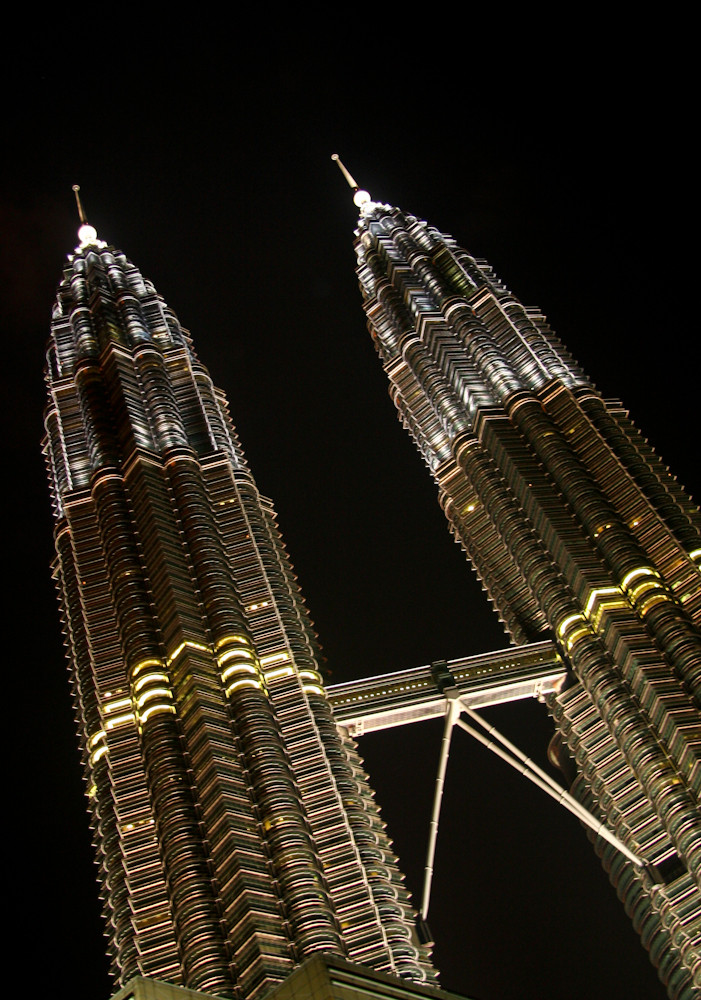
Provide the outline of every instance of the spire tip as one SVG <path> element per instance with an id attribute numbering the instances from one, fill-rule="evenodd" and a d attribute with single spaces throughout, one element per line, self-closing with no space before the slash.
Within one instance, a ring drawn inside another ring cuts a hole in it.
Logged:
<path id="1" fill-rule="evenodd" d="M 72 187 L 75 197 L 80 221 L 82 225 L 86 225 L 87 221 L 79 194 L 80 190 L 80 185 L 76 184 L 73 184 Z"/>
<path id="2" fill-rule="evenodd" d="M 354 193 L 354 202 L 356 206 L 360 208 L 371 201 L 371 197 L 367 191 L 361 190 L 355 180 L 345 166 L 337 153 L 332 154 L 331 159 L 337 163 L 344 177 Z"/>
<path id="3" fill-rule="evenodd" d="M 75 196 L 79 217 L 81 224 L 78 231 L 79 245 L 81 247 L 98 243 L 96 230 L 87 221 L 80 197 L 80 187 L 77 183 L 71 186 Z"/>

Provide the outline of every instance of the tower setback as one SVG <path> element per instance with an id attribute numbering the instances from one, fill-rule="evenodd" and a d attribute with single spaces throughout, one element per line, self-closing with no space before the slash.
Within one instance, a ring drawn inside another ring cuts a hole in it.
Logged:
<path id="1" fill-rule="evenodd" d="M 174 314 L 128 260 L 85 225 L 60 283 L 47 356 L 46 453 L 55 519 L 55 563 L 115 984 L 144 976 L 238 1000 L 259 998 L 317 951 L 419 984 L 436 982 L 427 951 L 413 936 L 414 915 L 354 744 L 336 729 L 319 673 L 317 641 L 277 528 L 272 504 L 259 494 L 237 439 L 223 394 L 216 389 Z"/>
<path id="2" fill-rule="evenodd" d="M 604 399 L 548 327 L 539 310 L 526 308 L 504 287 L 486 262 L 474 259 L 446 235 L 397 208 L 372 201 L 345 171 L 361 212 L 356 235 L 357 271 L 369 328 L 390 383 L 390 393 L 438 487 L 439 498 L 453 532 L 482 581 L 511 639 L 518 644 L 551 638 L 570 672 L 568 688 L 547 698 L 557 731 L 550 752 L 572 780 L 573 791 L 647 865 L 638 867 L 598 837 L 594 845 L 671 997 L 691 999 L 701 987 L 701 815 L 697 804 L 701 782 L 701 575 L 700 513 L 631 422 L 621 403 Z"/>

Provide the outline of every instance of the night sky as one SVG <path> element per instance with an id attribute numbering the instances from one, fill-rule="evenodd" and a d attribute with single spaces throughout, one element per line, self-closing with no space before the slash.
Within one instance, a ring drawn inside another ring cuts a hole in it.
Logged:
<path id="1" fill-rule="evenodd" d="M 421 25 L 407 38 L 379 21 L 356 24 L 347 47 L 337 39 L 321 47 L 299 27 L 278 23 L 269 42 L 189 37 L 95 35 L 84 44 L 40 45 L 5 62 L 6 133 L 15 152 L 2 163 L 3 364 L 6 585 L 6 780 L 10 841 L 6 872 L 17 948 L 33 956 L 16 980 L 37 995 L 106 1000 L 110 994 L 58 616 L 50 574 L 52 527 L 40 448 L 43 356 L 56 284 L 78 228 L 71 185 L 79 182 L 90 222 L 149 278 L 193 335 L 196 350 L 230 400 L 232 415 L 259 486 L 275 503 L 282 531 L 323 646 L 330 683 L 507 646 L 505 634 L 446 526 L 430 476 L 398 420 L 362 312 L 351 247 L 356 216 L 350 193 L 330 156 L 337 151 L 372 198 L 398 205 L 452 235 L 475 256 L 485 257 L 524 304 L 541 306 L 557 333 L 606 396 L 620 398 L 681 481 L 698 497 L 696 388 L 699 358 L 686 245 L 697 225 L 691 201 L 690 103 L 683 56 L 661 73 L 657 58 L 670 49 L 671 29 L 583 25 L 564 45 L 545 44 L 536 25 L 517 25 L 483 13 L 461 41 L 449 23 Z M 658 1000 L 665 994 L 576 820 L 457 730 L 444 800 L 430 919 L 443 986 L 481 1000 Z M 411 890 L 419 897 L 441 725 L 424 724 L 364 738 L 361 748 Z M 552 729 L 542 705 L 519 703 L 493 713 L 506 735 L 542 761 Z"/>

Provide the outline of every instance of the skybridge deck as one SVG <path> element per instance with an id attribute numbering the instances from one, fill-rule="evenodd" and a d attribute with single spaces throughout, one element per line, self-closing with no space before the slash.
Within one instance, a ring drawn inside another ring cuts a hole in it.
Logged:
<path id="1" fill-rule="evenodd" d="M 566 670 L 552 643 L 547 641 L 448 661 L 438 661 L 433 664 L 330 686 L 327 691 L 337 722 L 347 728 L 352 735 L 359 736 L 366 733 L 443 716 L 447 707 L 443 691 L 453 683 L 459 690 L 464 704 L 473 709 L 526 698 L 543 699 L 548 693 L 559 690 L 566 677 Z"/>

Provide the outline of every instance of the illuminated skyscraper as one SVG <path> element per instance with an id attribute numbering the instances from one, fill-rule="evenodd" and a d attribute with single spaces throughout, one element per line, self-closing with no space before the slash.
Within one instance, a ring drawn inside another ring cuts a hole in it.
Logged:
<path id="1" fill-rule="evenodd" d="M 552 638 L 571 675 L 567 689 L 546 698 L 558 731 L 550 752 L 571 775 L 576 796 L 591 807 L 642 863 L 636 864 L 598 838 L 595 846 L 671 997 L 692 998 L 701 988 L 701 816 L 698 799 L 701 782 L 701 634 L 700 521 L 696 508 L 633 425 L 619 402 L 605 401 L 549 329 L 542 315 L 515 300 L 485 262 L 475 260 L 449 237 L 399 209 L 372 201 L 345 171 L 360 209 L 356 243 L 359 279 L 370 330 L 390 383 L 391 396 L 438 486 L 440 500 L 454 534 L 471 561 L 514 643 Z"/>
<path id="2" fill-rule="evenodd" d="M 59 286 L 47 359 L 46 451 L 56 525 L 57 575 L 115 980 L 120 986 L 140 975 L 239 1000 L 252 1000 L 287 979 L 292 970 L 318 952 L 418 984 L 436 982 L 427 951 L 413 939 L 413 913 L 354 744 L 336 729 L 317 669 L 317 643 L 268 501 L 260 496 L 241 451 L 222 393 L 216 390 L 176 317 L 131 263 L 84 224 Z"/>

